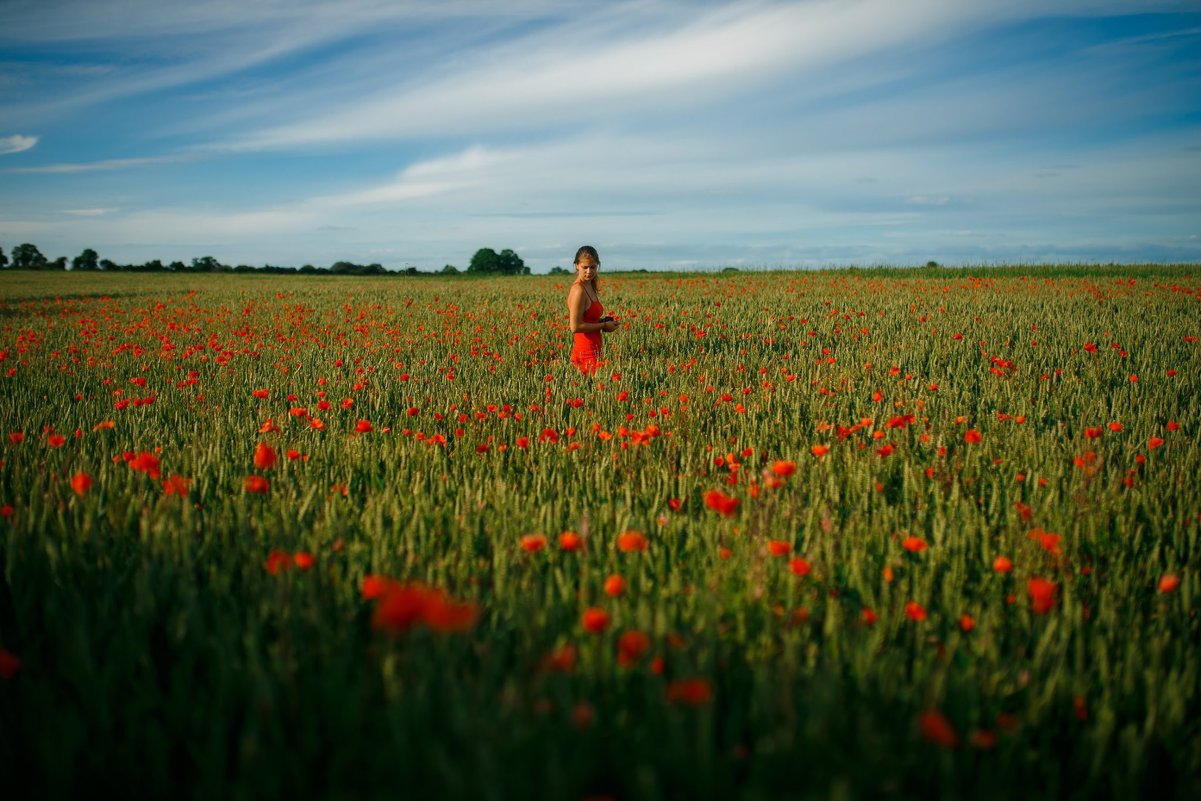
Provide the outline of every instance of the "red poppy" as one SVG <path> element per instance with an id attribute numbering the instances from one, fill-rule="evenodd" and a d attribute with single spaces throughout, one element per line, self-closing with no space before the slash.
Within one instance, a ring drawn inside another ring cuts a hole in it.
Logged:
<path id="1" fill-rule="evenodd" d="M 1154 449 L 1158 448 L 1164 444 L 1165 441 L 1162 437 L 1154 436 L 1149 439 L 1148 444 L 1148 449 Z"/>
<path id="2" fill-rule="evenodd" d="M 129 460 L 130 469 L 136 472 L 145 472 L 150 479 L 158 480 L 161 476 L 161 462 L 153 453 L 147 452 L 139 452 Z"/>
<path id="3" fill-rule="evenodd" d="M 256 389 L 251 391 L 252 396 L 259 399 L 267 399 L 269 396 L 269 391 L 266 389 Z"/>
<path id="4" fill-rule="evenodd" d="M 564 551 L 573 552 L 581 550 L 584 544 L 582 538 L 576 532 L 570 531 L 564 531 L 559 536 L 559 545 Z"/>
<path id="5" fill-rule="evenodd" d="M 982 441 L 982 434 L 978 431 L 974 429 L 970 429 L 965 432 L 963 439 L 965 443 L 978 443 Z"/>
<path id="6" fill-rule="evenodd" d="M 256 494 L 267 494 L 270 490 L 270 483 L 266 478 L 256 475 L 247 475 L 244 480 L 244 487 L 245 491 Z"/>
<path id="7" fill-rule="evenodd" d="M 256 447 L 253 458 L 254 466 L 258 469 L 268 469 L 274 466 L 277 461 L 277 452 L 267 444 L 259 442 Z"/>
<path id="8" fill-rule="evenodd" d="M 636 630 L 630 630 L 625 632 L 619 637 L 617 645 L 618 663 L 621 667 L 629 668 L 637 664 L 651 648 L 651 641 L 649 636 L 643 632 Z"/>
<path id="9" fill-rule="evenodd" d="M 710 702 L 713 696 L 713 686 L 706 678 L 695 678 L 679 679 L 669 682 L 665 690 L 665 696 L 668 703 L 681 703 L 695 707 L 704 705 Z"/>
<path id="10" fill-rule="evenodd" d="M 926 541 L 918 537 L 912 536 L 907 536 L 902 542 L 903 549 L 912 553 L 920 553 L 928 548 Z"/>
<path id="11" fill-rule="evenodd" d="M 647 538 L 639 531 L 630 529 L 623 532 L 617 537 L 617 546 L 620 551 L 628 553 L 631 552 L 642 552 L 646 550 L 648 546 Z"/>
<path id="12" fill-rule="evenodd" d="M 918 622 L 925 621 L 928 617 L 927 610 L 916 602 L 911 600 L 906 603 L 904 610 L 907 617 L 911 620 Z"/>
<path id="13" fill-rule="evenodd" d="M 785 478 L 794 474 L 797 470 L 797 466 L 795 462 L 787 460 L 774 461 L 771 467 L 772 473 L 778 478 Z"/>
<path id="14" fill-rule="evenodd" d="M 1010 573 L 1013 568 L 1013 563 L 1007 556 L 1000 555 L 995 558 L 992 566 L 994 571 L 998 573 L 1005 574 Z"/>
<path id="15" fill-rule="evenodd" d="M 562 646 L 549 654 L 542 660 L 541 667 L 542 672 L 550 672 L 573 673 L 578 659 L 578 649 L 570 643 Z"/>
<path id="16" fill-rule="evenodd" d="M 525 535 L 520 538 L 520 547 L 525 551 L 529 553 L 534 553 L 542 550 L 547 546 L 548 542 L 547 537 L 543 534 L 529 534 Z"/>
<path id="17" fill-rule="evenodd" d="M 810 451 L 814 457 L 821 459 L 823 457 L 830 451 L 830 446 L 823 444 L 816 444 L 811 446 Z"/>
<path id="18" fill-rule="evenodd" d="M 360 595 L 363 600 L 374 600 L 381 597 L 389 591 L 395 584 L 394 580 L 375 574 L 368 574 L 363 579 L 360 588 Z"/>
<path id="19" fill-rule="evenodd" d="M 1162 576 L 1159 581 L 1158 586 L 1158 592 L 1167 594 L 1174 591 L 1179 587 L 1181 580 L 1178 575 L 1169 573 Z"/>
<path id="20" fill-rule="evenodd" d="M 1045 614 L 1051 611 L 1055 604 L 1057 589 L 1057 585 L 1050 581 L 1041 577 L 1031 577 L 1027 583 L 1027 590 L 1030 597 L 1032 610 L 1037 614 Z"/>
<path id="21" fill-rule="evenodd" d="M 367 433 L 374 430 L 370 421 L 366 420 L 357 420 L 356 422 L 355 429 L 356 433 Z"/>
<path id="22" fill-rule="evenodd" d="M 0 647 L 0 679 L 9 680 L 13 678 L 20 672 L 21 666 L 21 660 L 14 654 L 5 648 Z"/>
<path id="23" fill-rule="evenodd" d="M 614 573 L 605 579 L 604 586 L 604 591 L 608 596 L 616 598 L 624 594 L 627 586 L 623 577 Z"/>
<path id="24" fill-rule="evenodd" d="M 312 568 L 315 563 L 315 558 L 311 553 L 304 551 L 300 551 L 293 554 L 293 563 L 300 571 L 306 571 Z"/>
<path id="25" fill-rule="evenodd" d="M 735 497 L 727 495 L 721 491 L 715 489 L 709 491 L 705 494 L 704 501 L 706 506 L 721 515 L 727 517 L 734 515 L 737 511 L 741 501 Z"/>
<path id="26" fill-rule="evenodd" d="M 48 436 L 47 441 L 48 446 L 52 448 L 57 448 L 62 446 L 66 441 L 65 437 L 59 434 L 55 433 Z"/>
<path id="27" fill-rule="evenodd" d="M 93 484 L 93 480 L 90 475 L 84 472 L 79 472 L 74 475 L 70 481 L 71 488 L 76 494 L 81 496 L 87 493 Z"/>
<path id="28" fill-rule="evenodd" d="M 935 710 L 927 710 L 920 714 L 918 721 L 921 736 L 927 741 L 944 748 L 953 749 L 957 747 L 959 742 L 958 736 L 951 724 L 943 714 Z"/>
<path id="29" fill-rule="evenodd" d="M 595 607 L 590 607 L 583 612 L 581 619 L 581 625 L 585 631 L 594 634 L 601 634 L 608 628 L 611 620 L 610 616 L 605 610 Z"/>
<path id="30" fill-rule="evenodd" d="M 23 432 L 10 432 L 9 437 L 10 443 L 15 445 L 23 442 L 24 438 Z"/>
<path id="31" fill-rule="evenodd" d="M 811 564 L 805 559 L 801 557 L 795 557 L 789 562 L 790 571 L 796 576 L 802 578 L 809 575 L 812 570 Z"/>
<path id="32" fill-rule="evenodd" d="M 264 564 L 265 570 L 272 575 L 277 575 L 290 569 L 293 565 L 293 560 L 290 554 L 282 550 L 277 549 L 270 552 Z"/>
<path id="33" fill-rule="evenodd" d="M 969 614 L 965 613 L 960 616 L 959 624 L 962 631 L 966 633 L 972 631 L 976 626 L 976 620 Z"/>
<path id="34" fill-rule="evenodd" d="M 792 551 L 792 543 L 780 540 L 769 540 L 767 544 L 769 552 L 773 557 L 781 557 L 789 555 Z"/>
<path id="35" fill-rule="evenodd" d="M 176 494 L 182 496 L 186 496 L 189 491 L 189 486 L 192 480 L 179 475 L 173 475 L 163 480 L 164 495 L 169 495 Z"/>

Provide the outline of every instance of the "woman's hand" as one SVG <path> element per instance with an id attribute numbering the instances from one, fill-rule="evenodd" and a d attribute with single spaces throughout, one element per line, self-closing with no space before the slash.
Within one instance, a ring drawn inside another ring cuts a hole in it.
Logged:
<path id="1" fill-rule="evenodd" d="M 603 328 L 602 330 L 606 332 L 611 332 L 615 331 L 618 327 L 617 321 L 613 320 L 608 320 L 602 323 Z"/>

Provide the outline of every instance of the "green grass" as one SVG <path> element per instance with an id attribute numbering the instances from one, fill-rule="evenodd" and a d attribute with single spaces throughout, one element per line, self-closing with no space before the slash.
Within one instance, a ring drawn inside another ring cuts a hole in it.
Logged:
<path id="1" fill-rule="evenodd" d="M 21 660 L 18 673 L 0 681 L 0 782 L 50 798 L 140 787 L 146 795 L 231 796 L 554 798 L 1183 797 L 1201 778 L 1198 630 L 1201 442 L 1201 272 L 1195 267 L 1037 267 L 609 276 L 601 280 L 604 305 L 627 325 L 605 339 L 610 368 L 588 380 L 568 365 L 563 276 L 487 280 L 0 274 L 0 584 L 0 647 Z M 469 631 L 378 631 L 361 589 L 368 574 L 434 587 L 480 611 Z M 629 629 L 649 634 L 651 648 L 630 667 L 618 664 L 618 638 Z M 1035 576 L 1055 584 L 1054 608 L 1038 614 L 1026 587 Z M 312 554 L 312 568 L 268 572 L 271 552 Z M 613 618 L 604 634 L 586 633 L 580 615 L 595 605 Z M 547 656 L 569 645 L 579 654 L 570 672 L 546 670 Z M 694 705 L 678 700 L 679 682 L 696 679 L 712 693 Z M 621 553 L 616 537 L 631 528 L 647 535 L 645 552 Z M 705 506 L 714 489 L 741 501 L 729 518 Z M 158 480 L 129 466 L 141 451 L 162 461 Z M 582 552 L 562 551 L 557 534 L 570 529 L 585 537 Z M 525 534 L 546 533 L 548 548 L 529 554 L 519 543 Z M 255 468 L 259 442 L 278 451 L 274 467 Z M 247 475 L 266 477 L 269 494 L 246 492 Z M 613 573 L 628 583 L 618 599 L 602 589 Z M 187 496 L 163 491 L 172 475 L 188 480 Z M 930 729 L 932 719 L 948 723 L 955 744 Z M 788 565 L 798 556 L 813 567 L 801 578 Z M 93 480 L 82 495 L 70 483 L 79 472 Z M 796 473 L 776 479 L 778 461 L 795 462 Z M 1008 575 L 992 569 L 1001 554 L 1014 562 Z M 928 544 L 915 553 L 901 547 L 910 535 Z M 1163 575 L 1181 579 L 1174 591 L 1158 591 Z M 789 543 L 787 556 L 773 556 L 768 541 Z"/>

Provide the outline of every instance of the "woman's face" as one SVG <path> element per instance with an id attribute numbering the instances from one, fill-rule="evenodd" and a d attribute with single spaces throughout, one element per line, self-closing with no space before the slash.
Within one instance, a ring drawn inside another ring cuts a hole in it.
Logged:
<path id="1" fill-rule="evenodd" d="M 599 269 L 599 264 L 593 259 L 585 253 L 576 264 L 577 273 L 580 279 L 586 281 L 590 281 L 595 278 Z"/>

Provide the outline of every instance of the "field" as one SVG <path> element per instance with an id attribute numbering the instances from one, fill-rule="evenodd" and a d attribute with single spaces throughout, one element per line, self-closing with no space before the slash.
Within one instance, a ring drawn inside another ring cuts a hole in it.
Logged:
<path id="1" fill-rule="evenodd" d="M 563 278 L 407 279 L 0 273 L 0 785 L 46 799 L 116 791 L 154 797 L 505 798 L 1185 798 L 1201 781 L 1201 489 L 1201 267 L 1014 268 L 602 276 L 601 297 L 623 326 L 606 338 L 607 368 L 588 379 L 569 365 Z"/>

